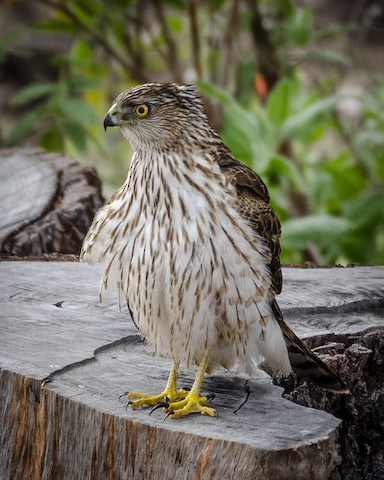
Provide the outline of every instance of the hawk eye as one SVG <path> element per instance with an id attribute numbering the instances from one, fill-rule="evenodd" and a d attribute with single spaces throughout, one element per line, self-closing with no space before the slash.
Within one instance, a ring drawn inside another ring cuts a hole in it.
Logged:
<path id="1" fill-rule="evenodd" d="M 140 104 L 133 107 L 133 111 L 137 117 L 143 118 L 149 115 L 149 108 L 147 104 Z"/>

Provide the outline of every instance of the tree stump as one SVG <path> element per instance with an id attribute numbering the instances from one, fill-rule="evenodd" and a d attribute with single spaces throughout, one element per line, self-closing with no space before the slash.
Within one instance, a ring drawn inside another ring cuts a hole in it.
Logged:
<path id="1" fill-rule="evenodd" d="M 89 167 L 83 167 L 69 157 L 58 153 L 50 153 L 37 149 L 27 148 L 0 150 L 0 157 L 2 173 L 0 177 L 0 199 L 2 207 L 0 218 L 0 255 L 37 256 L 48 253 L 79 254 L 83 239 L 91 223 L 96 210 L 102 205 L 101 184 L 94 169 Z"/>
<path id="2" fill-rule="evenodd" d="M 155 393 L 164 387 L 170 365 L 169 359 L 156 357 L 140 339 L 128 313 L 118 311 L 116 299 L 112 298 L 101 305 L 97 303 L 100 270 L 84 264 L 59 262 L 0 262 L 1 289 L 0 360 L 0 478 L 5 480 L 34 479 L 191 479 L 301 479 L 382 478 L 383 426 L 383 383 L 384 341 L 383 320 L 384 268 L 316 269 L 283 269 L 284 289 L 279 301 L 287 321 L 299 335 L 317 347 L 322 356 L 343 378 L 351 389 L 351 396 L 340 396 L 305 383 L 296 386 L 293 379 L 286 381 L 283 388 L 272 385 L 268 376 L 248 381 L 241 371 L 220 372 L 205 379 L 202 392 L 217 394 L 211 404 L 220 412 L 217 419 L 193 415 L 179 421 L 166 419 L 159 410 L 149 416 L 147 409 L 132 411 L 117 400 L 125 390 L 136 389 Z M 330 413 L 292 403 L 287 397 L 295 401 L 309 401 L 317 408 L 323 407 L 343 418 L 343 423 Z M 195 372 L 181 371 L 180 387 L 190 387 Z"/>

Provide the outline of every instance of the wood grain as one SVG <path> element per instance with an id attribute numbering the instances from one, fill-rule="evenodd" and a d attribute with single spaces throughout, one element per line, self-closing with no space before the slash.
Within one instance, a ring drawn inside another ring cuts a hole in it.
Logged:
<path id="1" fill-rule="evenodd" d="M 45 152 L 38 149 L 27 148 L 23 149 L 8 149 L 0 150 L 0 157 L 2 173 L 0 177 L 0 198 L 2 209 L 0 216 L 0 255 L 38 255 L 55 252 L 68 254 L 79 253 L 83 239 L 96 211 L 102 204 L 101 185 L 94 169 L 80 166 L 76 161 L 62 154 Z"/>
<path id="2" fill-rule="evenodd" d="M 156 478 L 241 479 L 327 479 L 340 461 L 339 419 L 326 412 L 303 407 L 283 398 L 281 387 L 274 386 L 265 374 L 248 382 L 250 397 L 237 414 L 233 413 L 245 398 L 246 378 L 240 369 L 230 372 L 220 372 L 204 380 L 203 393 L 216 393 L 212 405 L 220 411 L 217 419 L 194 415 L 180 421 L 164 420 L 160 410 L 149 416 L 147 410 L 133 411 L 117 400 L 120 394 L 131 388 L 157 393 L 164 387 L 170 363 L 168 359 L 154 357 L 149 348 L 141 342 L 126 310 L 119 313 L 116 298 L 98 305 L 99 268 L 77 263 L 0 262 L 0 479 L 151 479 Z M 382 310 L 384 293 L 384 268 L 361 268 L 348 269 L 284 269 L 285 286 L 279 302 L 294 329 L 297 324 L 309 340 L 319 338 L 319 332 L 326 335 L 346 335 L 351 328 L 356 337 L 362 332 L 383 328 Z M 180 386 L 190 387 L 195 372 L 181 371 Z M 51 381 L 42 387 L 42 380 L 49 375 Z"/>

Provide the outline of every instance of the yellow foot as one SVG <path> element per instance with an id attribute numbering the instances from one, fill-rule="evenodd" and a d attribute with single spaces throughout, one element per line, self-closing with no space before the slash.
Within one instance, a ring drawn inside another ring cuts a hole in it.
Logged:
<path id="1" fill-rule="evenodd" d="M 163 408 L 163 411 L 169 415 L 166 415 L 173 419 L 181 418 L 188 415 L 192 413 L 199 413 L 203 415 L 208 415 L 213 417 L 218 415 L 217 414 L 216 410 L 210 407 L 205 406 L 209 399 L 209 397 L 199 397 L 195 392 L 189 391 L 183 400 L 170 403 L 168 407 Z"/>
<path id="2" fill-rule="evenodd" d="M 126 395 L 128 399 L 137 399 L 139 400 L 130 401 L 128 404 L 131 409 L 144 408 L 157 405 L 157 404 L 173 402 L 184 399 L 187 395 L 188 391 L 181 389 L 182 390 L 170 389 L 166 388 L 161 394 L 157 395 L 151 395 L 143 393 L 135 392 L 130 392 Z"/>

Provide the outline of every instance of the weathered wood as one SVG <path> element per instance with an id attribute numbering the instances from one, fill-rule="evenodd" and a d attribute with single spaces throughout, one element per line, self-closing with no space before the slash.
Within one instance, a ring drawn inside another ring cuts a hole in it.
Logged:
<path id="1" fill-rule="evenodd" d="M 245 398 L 245 378 L 241 371 L 219 373 L 206 379 L 203 386 L 206 393 L 217 393 L 211 404 L 220 410 L 218 420 L 194 415 L 180 421 L 164 420 L 159 410 L 149 417 L 148 411 L 132 411 L 117 401 L 119 394 L 129 389 L 159 392 L 164 386 L 170 363 L 167 359 L 154 357 L 149 348 L 140 341 L 126 311 L 119 312 L 114 297 L 101 305 L 97 303 L 99 268 L 76 263 L 0 262 L 0 323 L 0 478 L 8 479 L 167 478 L 242 478 L 327 479 L 340 461 L 338 438 L 339 420 L 325 412 L 302 407 L 282 398 L 282 390 L 263 377 L 249 382 L 250 398 L 236 415 L 232 412 Z M 317 270 L 284 269 L 285 287 L 279 301 L 290 324 L 300 324 L 300 334 L 311 340 L 330 336 L 331 340 L 382 331 L 383 286 L 384 268 L 316 269 Z M 194 372 L 182 371 L 181 386 L 191 386 Z M 40 381 L 49 375 L 52 381 L 43 386 Z M 347 383 L 353 371 L 343 371 Z M 294 390 L 288 394 L 297 401 Z M 326 398 L 340 398 L 330 393 Z"/>
<path id="2" fill-rule="evenodd" d="M 101 185 L 94 169 L 89 167 L 83 167 L 69 157 L 58 153 L 49 153 L 34 148 L 0 150 L 1 173 L 0 180 L 0 199 L 2 207 L 0 218 L 0 255 L 39 255 L 53 252 L 78 254 L 84 237 L 96 211 L 102 204 Z"/>

